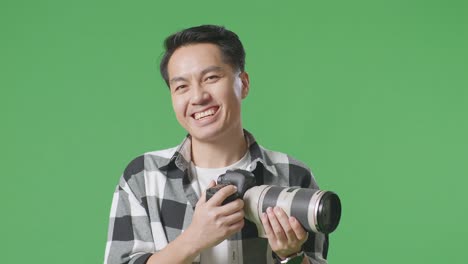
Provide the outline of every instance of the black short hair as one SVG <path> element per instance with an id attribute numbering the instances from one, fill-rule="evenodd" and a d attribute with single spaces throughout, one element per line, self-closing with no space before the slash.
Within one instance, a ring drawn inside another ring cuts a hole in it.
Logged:
<path id="1" fill-rule="evenodd" d="M 243 73 L 245 66 L 245 51 L 239 37 L 233 32 L 222 26 L 212 25 L 200 25 L 202 26 L 193 27 L 177 32 L 167 37 L 164 43 L 165 51 L 160 63 L 160 72 L 167 85 L 169 86 L 168 73 L 167 69 L 168 63 L 173 53 L 180 47 L 192 44 L 205 43 L 211 43 L 217 45 L 220 49 L 224 61 L 235 69 L 239 69 Z"/>

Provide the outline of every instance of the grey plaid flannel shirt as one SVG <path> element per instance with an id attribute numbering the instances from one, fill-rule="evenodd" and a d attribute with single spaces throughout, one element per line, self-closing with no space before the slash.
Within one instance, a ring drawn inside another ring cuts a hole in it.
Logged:
<path id="1" fill-rule="evenodd" d="M 143 264 L 153 253 L 162 249 L 177 237 L 190 225 L 198 197 L 191 184 L 192 178 L 189 167 L 191 162 L 191 137 L 187 136 L 183 142 L 177 147 L 159 151 L 150 152 L 136 158 L 126 167 L 113 196 L 104 264 L 126 263 Z M 297 186 L 311 188 L 318 188 L 316 183 L 310 171 L 305 165 L 285 154 L 268 150 L 260 146 L 249 132 L 244 131 L 248 143 L 251 160 L 249 168 L 256 176 L 257 185 Z M 240 240 L 242 256 L 238 263 L 274 263 L 268 241 L 263 238 L 258 238 L 256 225 L 245 219 L 245 225 L 241 231 L 229 238 L 229 241 Z M 327 263 L 328 236 L 321 234 L 310 233 L 308 239 L 304 245 L 304 250 L 311 263 L 316 264 Z M 193 263 L 199 263 L 198 256 Z"/>

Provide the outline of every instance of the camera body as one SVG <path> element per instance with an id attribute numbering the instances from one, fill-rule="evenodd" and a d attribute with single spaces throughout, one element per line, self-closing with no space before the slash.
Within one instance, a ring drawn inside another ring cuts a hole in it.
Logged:
<path id="1" fill-rule="evenodd" d="M 254 174 L 252 172 L 244 170 L 237 169 L 235 170 L 228 170 L 226 173 L 219 176 L 217 182 L 217 186 L 213 187 L 206 190 L 206 196 L 208 201 L 218 190 L 228 185 L 233 185 L 237 187 L 237 192 L 225 199 L 222 204 L 226 204 L 239 198 L 243 198 L 248 189 L 254 187 L 256 183 Z"/>
<path id="2" fill-rule="evenodd" d="M 339 198 L 334 192 L 315 189 L 292 187 L 285 187 L 266 185 L 256 186 L 255 177 L 253 173 L 245 170 L 236 169 L 238 170 L 229 170 L 224 174 L 219 176 L 215 187 L 207 189 L 206 194 L 207 201 L 220 189 L 228 185 L 235 185 L 238 191 L 223 201 L 223 205 L 240 198 L 244 200 L 244 208 L 245 218 L 255 223 L 260 237 L 266 237 L 260 217 L 267 208 L 277 206 L 283 209 L 288 216 L 294 216 L 306 230 L 317 233 L 322 233 L 327 234 L 333 232 L 339 224 L 341 213 L 341 203 Z"/>

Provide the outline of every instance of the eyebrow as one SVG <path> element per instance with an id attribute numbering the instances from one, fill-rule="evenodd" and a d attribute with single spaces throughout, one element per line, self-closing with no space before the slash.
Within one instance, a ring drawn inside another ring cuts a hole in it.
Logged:
<path id="1" fill-rule="evenodd" d="M 219 66 L 210 66 L 204 69 L 200 72 L 200 75 L 204 75 L 209 72 L 219 72 L 223 70 L 223 68 Z M 187 79 L 183 77 L 179 76 L 180 77 L 175 77 L 170 80 L 169 83 L 172 83 L 180 81 L 187 81 Z"/>

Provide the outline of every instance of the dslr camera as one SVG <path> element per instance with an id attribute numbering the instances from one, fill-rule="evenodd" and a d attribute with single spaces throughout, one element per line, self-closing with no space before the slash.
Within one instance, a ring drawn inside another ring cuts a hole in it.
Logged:
<path id="1" fill-rule="evenodd" d="M 245 218 L 256 224 L 259 237 L 266 237 L 261 220 L 260 216 L 269 207 L 273 207 L 277 206 L 283 209 L 288 216 L 294 216 L 306 230 L 317 233 L 329 234 L 335 230 L 339 223 L 341 215 L 341 203 L 338 195 L 333 192 L 316 189 L 292 187 L 283 187 L 267 185 L 256 186 L 255 176 L 252 172 L 238 169 L 236 170 L 228 170 L 226 173 L 219 176 L 215 187 L 207 189 L 206 194 L 207 201 L 218 191 L 222 188 L 228 185 L 235 185 L 238 191 L 224 200 L 223 205 L 239 198 L 244 200 L 244 208 Z"/>

